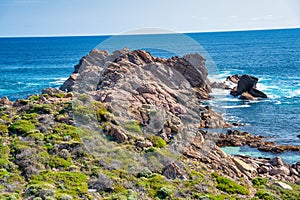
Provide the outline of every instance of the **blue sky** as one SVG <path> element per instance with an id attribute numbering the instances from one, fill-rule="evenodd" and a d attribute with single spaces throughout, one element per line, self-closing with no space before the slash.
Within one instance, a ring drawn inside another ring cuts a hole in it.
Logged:
<path id="1" fill-rule="evenodd" d="M 87 35 L 118 34 L 140 28 L 149 28 L 153 27 L 170 30 L 177 32 L 227 31 L 232 30 L 244 30 L 300 27 L 300 1 L 296 0 L 227 0 L 225 1 L 219 0 L 128 0 L 124 1 L 120 0 L 0 0 L 0 36 L 30 36 L 53 35 Z"/>

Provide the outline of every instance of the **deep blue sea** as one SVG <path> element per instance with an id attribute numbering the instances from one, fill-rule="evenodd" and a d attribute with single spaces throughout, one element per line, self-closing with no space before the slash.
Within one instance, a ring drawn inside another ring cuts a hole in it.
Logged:
<path id="1" fill-rule="evenodd" d="M 58 37 L 5 38 L 0 38 L 0 96 L 7 96 L 12 100 L 24 98 L 33 93 L 40 93 L 41 89 L 47 87 L 59 87 L 74 70 L 73 66 L 77 64 L 80 58 L 96 47 L 112 51 L 116 49 L 127 47 L 134 49 L 140 48 L 148 50 L 156 56 L 168 57 L 174 55 L 183 55 L 187 53 L 200 52 L 207 60 L 207 65 L 213 79 L 225 80 L 226 76 L 234 74 L 250 74 L 259 78 L 258 88 L 267 94 L 269 98 L 265 100 L 251 101 L 242 101 L 232 97 L 223 91 L 215 90 L 213 94 L 216 98 L 208 103 L 217 110 L 221 110 L 228 121 L 243 123 L 247 125 L 237 129 L 267 136 L 269 140 L 275 141 L 280 144 L 287 144 L 300 145 L 300 138 L 296 137 L 300 134 L 300 29 L 283 29 L 281 30 L 249 31 L 205 33 L 173 34 L 148 35 L 102 36 Z M 226 148 L 226 152 L 266 156 L 275 156 L 271 154 L 263 154 L 245 147 L 240 148 Z M 300 161 L 300 153 L 288 153 L 281 155 L 288 162 Z"/>

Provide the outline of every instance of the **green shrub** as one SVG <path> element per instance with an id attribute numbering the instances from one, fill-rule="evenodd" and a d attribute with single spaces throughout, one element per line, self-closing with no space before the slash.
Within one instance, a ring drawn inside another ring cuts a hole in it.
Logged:
<path id="1" fill-rule="evenodd" d="M 10 121 L 10 118 L 8 114 L 5 114 L 1 116 L 0 119 L 4 120 L 5 121 Z"/>
<path id="2" fill-rule="evenodd" d="M 45 183 L 41 182 L 42 183 L 30 184 L 27 186 L 25 191 L 27 195 L 32 195 L 36 197 L 33 199 L 39 199 L 37 198 L 43 199 L 41 198 L 48 199 L 50 197 L 55 197 L 56 193 L 55 190 L 55 186 L 52 184 L 51 184 L 44 182 Z"/>
<path id="3" fill-rule="evenodd" d="M 12 124 L 11 125 L 9 128 L 10 131 L 16 134 L 26 134 L 34 130 L 35 130 L 35 125 L 30 122 L 31 121 L 25 120 L 20 120 L 16 121 Z"/>
<path id="4" fill-rule="evenodd" d="M 256 194 L 254 195 L 257 197 L 262 200 L 274 200 L 274 197 L 269 193 L 264 190 L 258 190 Z"/>
<path id="5" fill-rule="evenodd" d="M 81 195 L 86 195 L 88 192 L 87 178 L 84 174 L 77 172 L 57 172 L 45 171 L 41 171 L 38 175 L 34 175 L 31 177 L 30 184 L 33 185 L 39 185 L 47 183 L 47 184 L 51 184 L 54 188 L 56 192 L 56 198 L 59 199 L 63 194 L 67 194 L 76 199 L 80 199 Z"/>
<path id="6" fill-rule="evenodd" d="M 219 175 L 217 173 L 213 173 L 212 176 L 216 179 L 217 183 L 217 189 L 221 190 L 222 191 L 227 192 L 229 194 L 236 194 L 236 193 L 244 195 L 248 195 L 250 194 L 249 190 L 230 179 Z"/>
<path id="7" fill-rule="evenodd" d="M 33 138 L 34 139 L 38 141 L 39 139 L 39 141 L 43 141 L 44 139 L 44 134 L 38 131 L 38 130 L 36 131 L 35 131 L 27 135 L 27 137 Z"/>
<path id="8" fill-rule="evenodd" d="M 106 121 L 105 116 L 105 115 L 109 113 L 103 103 L 99 103 L 95 104 L 94 102 L 95 107 L 96 105 L 97 107 L 96 111 L 97 119 L 99 122 L 104 121 Z"/>
<path id="9" fill-rule="evenodd" d="M 51 114 L 52 111 L 51 106 L 50 104 L 35 104 L 35 106 L 34 104 L 30 110 L 30 113 L 34 113 L 45 114 Z"/>
<path id="10" fill-rule="evenodd" d="M 271 187 L 274 193 L 275 193 L 281 197 L 281 199 L 300 199 L 300 185 L 294 184 L 289 184 L 292 188 L 292 190 L 286 190 L 281 188 L 277 186 L 273 186 Z"/>
<path id="11" fill-rule="evenodd" d="M 147 168 L 144 169 L 140 172 L 137 174 L 137 178 L 139 178 L 143 177 L 147 178 L 154 177 L 152 176 L 156 174 L 154 174 Z"/>
<path id="12" fill-rule="evenodd" d="M 30 113 L 28 114 L 26 113 L 22 115 L 22 119 L 25 120 L 29 120 L 33 122 L 37 122 L 37 120 L 36 120 L 39 115 L 36 113 Z"/>
<path id="13" fill-rule="evenodd" d="M 173 195 L 173 188 L 171 184 L 169 186 L 169 182 L 166 180 L 165 180 L 164 176 L 157 174 L 153 174 L 151 177 L 147 178 L 143 177 L 139 178 L 137 182 L 137 186 L 142 186 L 146 189 L 147 189 L 149 197 L 152 198 L 156 197 L 160 198 L 161 197 L 165 198 Z"/>
<path id="14" fill-rule="evenodd" d="M 72 161 L 71 158 L 65 159 L 55 155 L 54 157 L 53 155 L 50 159 L 48 165 L 49 163 L 49 166 L 56 168 L 61 168 L 59 167 L 66 168 L 72 165 Z"/>
<path id="15" fill-rule="evenodd" d="M 8 126 L 4 124 L 0 124 L 0 133 L 8 133 Z"/>
<path id="16" fill-rule="evenodd" d="M 156 196 L 157 197 L 160 199 L 165 199 L 169 197 L 171 198 L 174 192 L 173 191 L 173 190 L 167 187 L 163 187 L 161 188 L 157 191 Z"/>
<path id="17" fill-rule="evenodd" d="M 64 140 L 64 137 L 68 136 L 73 140 L 78 142 L 82 142 L 81 141 L 80 135 L 82 135 L 83 130 L 77 127 L 65 124 L 59 124 L 54 128 L 53 129 L 53 133 L 46 136 L 47 139 L 53 139 L 57 141 L 58 140 Z"/>
<path id="18" fill-rule="evenodd" d="M 31 101 L 35 101 L 40 99 L 40 95 L 33 95 L 29 97 L 30 102 Z"/>
<path id="19" fill-rule="evenodd" d="M 55 95 L 54 96 L 58 98 L 63 98 L 67 95 L 64 93 L 55 93 Z"/>
<path id="20" fill-rule="evenodd" d="M 3 142 L 0 140 L 0 158 L 8 159 L 10 151 L 10 150 L 9 146 L 7 146 L 1 143 Z"/>
<path id="21" fill-rule="evenodd" d="M 10 145 L 11 151 L 15 154 L 17 154 L 26 149 L 31 147 L 31 143 L 27 141 L 21 141 L 19 137 L 15 137 L 14 139 L 13 137 L 13 140 Z"/>
<path id="22" fill-rule="evenodd" d="M 152 142 L 154 147 L 162 148 L 166 147 L 167 144 L 165 140 L 164 140 L 160 137 L 155 135 L 151 135 L 150 137 L 149 135 L 149 140 Z"/>
<path id="23" fill-rule="evenodd" d="M 208 196 L 210 200 L 235 200 L 238 198 L 231 197 L 227 195 L 223 194 L 213 195 L 215 194 L 209 194 Z"/>
<path id="24" fill-rule="evenodd" d="M 24 178 L 21 176 L 17 174 L 9 172 L 5 169 L 0 169 L 0 179 L 1 181 L 0 184 L 1 187 L 2 183 L 5 187 L 11 185 L 11 184 L 15 184 L 16 188 L 17 187 L 19 183 L 20 184 L 24 183 Z"/>
<path id="25" fill-rule="evenodd" d="M 254 187 L 265 186 L 268 180 L 267 178 L 263 178 L 260 177 L 252 179 L 252 183 Z"/>

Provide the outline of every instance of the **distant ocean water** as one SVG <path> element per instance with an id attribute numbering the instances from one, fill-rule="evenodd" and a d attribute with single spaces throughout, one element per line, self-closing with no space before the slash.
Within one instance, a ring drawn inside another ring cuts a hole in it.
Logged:
<path id="1" fill-rule="evenodd" d="M 275 141 L 280 144 L 300 145 L 300 138 L 296 138 L 300 133 L 300 29 L 285 29 L 279 30 L 229 32 L 207 33 L 196 33 L 184 34 L 199 43 L 211 57 L 220 72 L 214 77 L 222 81 L 229 75 L 236 74 L 250 74 L 259 78 L 258 88 L 269 95 L 269 99 L 251 102 L 238 100 L 225 93 L 216 90 L 214 94 L 216 98 L 208 103 L 215 108 L 222 110 L 226 119 L 231 122 L 245 123 L 246 126 L 237 128 L 244 131 L 267 136 L 269 140 Z M 74 70 L 73 66 L 78 63 L 79 59 L 100 43 L 107 40 L 109 36 L 85 36 L 80 37 L 43 37 L 21 38 L 0 38 L 0 96 L 7 96 L 12 100 L 24 98 L 33 93 L 40 93 L 41 89 L 47 87 L 59 87 Z M 143 46 L 145 40 L 152 44 L 151 48 L 144 48 L 157 56 L 168 57 L 172 55 L 190 53 L 195 49 L 194 44 L 169 40 L 173 35 L 147 35 L 145 36 L 126 36 L 104 43 L 99 46 L 111 51 L 120 48 L 123 44 L 132 48 Z M 289 153 L 282 156 L 289 162 L 295 162 L 300 160 L 299 153 Z M 250 154 L 252 150 L 248 148 L 227 148 L 227 152 Z M 160 49 L 162 44 L 167 50 Z M 260 155 L 257 151 L 252 151 L 256 155 Z M 166 47 L 172 47 L 173 52 Z"/>

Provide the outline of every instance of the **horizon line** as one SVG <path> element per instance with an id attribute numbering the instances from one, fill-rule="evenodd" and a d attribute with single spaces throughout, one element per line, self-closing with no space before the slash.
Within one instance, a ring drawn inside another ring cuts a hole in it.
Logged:
<path id="1" fill-rule="evenodd" d="M 213 30 L 195 31 L 177 32 L 173 31 L 167 32 L 144 33 L 138 33 L 124 34 L 124 32 L 120 34 L 85 34 L 65 35 L 24 35 L 4 36 L 0 36 L 0 38 L 32 38 L 39 37 L 37 38 L 50 37 L 87 37 L 104 36 L 108 36 L 127 35 L 150 35 L 169 34 L 184 34 L 203 33 L 213 33 L 232 32 L 239 32 L 258 31 L 267 31 L 271 30 L 300 29 L 300 27 L 273 27 L 275 28 L 270 28 L 246 29 L 242 29 L 222 30 Z M 140 29 L 136 29 L 134 30 L 138 30 Z"/>

